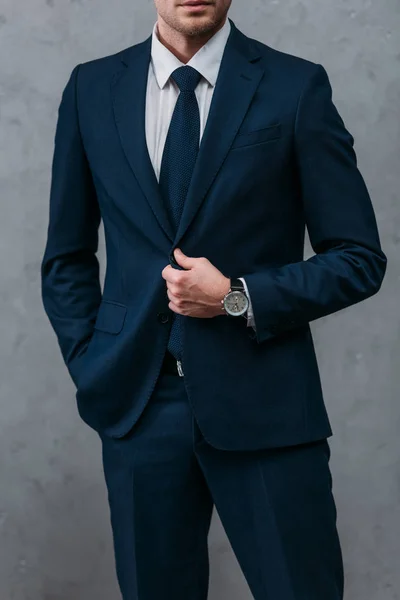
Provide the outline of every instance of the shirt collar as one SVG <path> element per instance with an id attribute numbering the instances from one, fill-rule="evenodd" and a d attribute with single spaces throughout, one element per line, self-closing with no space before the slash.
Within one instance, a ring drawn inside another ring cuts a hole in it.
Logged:
<path id="1" fill-rule="evenodd" d="M 222 57 L 231 28 L 228 17 L 222 28 L 217 31 L 196 53 L 186 64 L 194 68 L 213 86 L 215 86 Z M 163 88 L 175 69 L 185 65 L 167 48 L 161 43 L 158 37 L 157 23 L 155 23 L 152 32 L 151 59 L 155 76 L 159 87 Z"/>

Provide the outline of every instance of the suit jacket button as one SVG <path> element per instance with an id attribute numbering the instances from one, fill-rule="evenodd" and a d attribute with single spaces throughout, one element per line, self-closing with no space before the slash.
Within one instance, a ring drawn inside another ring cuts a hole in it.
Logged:
<path id="1" fill-rule="evenodd" d="M 157 318 L 159 322 L 164 324 L 168 322 L 169 320 L 169 315 L 166 313 L 161 312 L 157 314 Z"/>

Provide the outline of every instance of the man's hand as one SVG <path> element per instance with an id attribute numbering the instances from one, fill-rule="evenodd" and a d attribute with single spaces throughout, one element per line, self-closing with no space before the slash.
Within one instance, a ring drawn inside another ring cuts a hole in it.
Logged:
<path id="1" fill-rule="evenodd" d="M 174 252 L 174 256 L 178 264 L 186 270 L 174 269 L 170 264 L 162 270 L 162 277 L 167 281 L 167 294 L 170 301 L 169 308 L 174 312 L 182 315 L 200 318 L 210 318 L 224 314 L 221 301 L 230 288 L 230 279 L 226 277 L 204 257 L 194 258 L 186 256 L 180 249 L 176 248 Z"/>

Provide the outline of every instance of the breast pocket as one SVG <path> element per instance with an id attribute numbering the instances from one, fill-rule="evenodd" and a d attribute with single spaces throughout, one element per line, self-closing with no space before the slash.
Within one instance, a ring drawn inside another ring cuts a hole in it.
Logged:
<path id="1" fill-rule="evenodd" d="M 231 147 L 231 150 L 244 147 L 280 139 L 281 135 L 281 124 L 274 124 L 274 125 L 264 128 L 248 132 L 238 134 L 235 138 Z"/>

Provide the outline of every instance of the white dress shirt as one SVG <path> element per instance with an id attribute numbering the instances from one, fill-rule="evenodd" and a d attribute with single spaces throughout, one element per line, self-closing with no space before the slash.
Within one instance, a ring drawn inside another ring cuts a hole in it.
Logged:
<path id="1" fill-rule="evenodd" d="M 149 66 L 147 86 L 145 123 L 147 147 L 157 180 L 159 180 L 161 162 L 165 143 L 171 119 L 178 96 L 180 92 L 178 87 L 170 76 L 175 69 L 185 65 L 167 48 L 159 41 L 157 25 L 155 22 L 152 33 L 151 60 Z M 202 76 L 195 90 L 200 112 L 200 141 L 204 131 L 225 45 L 229 35 L 231 26 L 228 18 L 222 27 L 196 53 L 186 64 L 196 69 Z M 247 325 L 256 328 L 251 303 L 247 312 Z M 247 286 L 244 279 L 240 278 L 244 284 L 246 292 L 249 298 Z"/>

